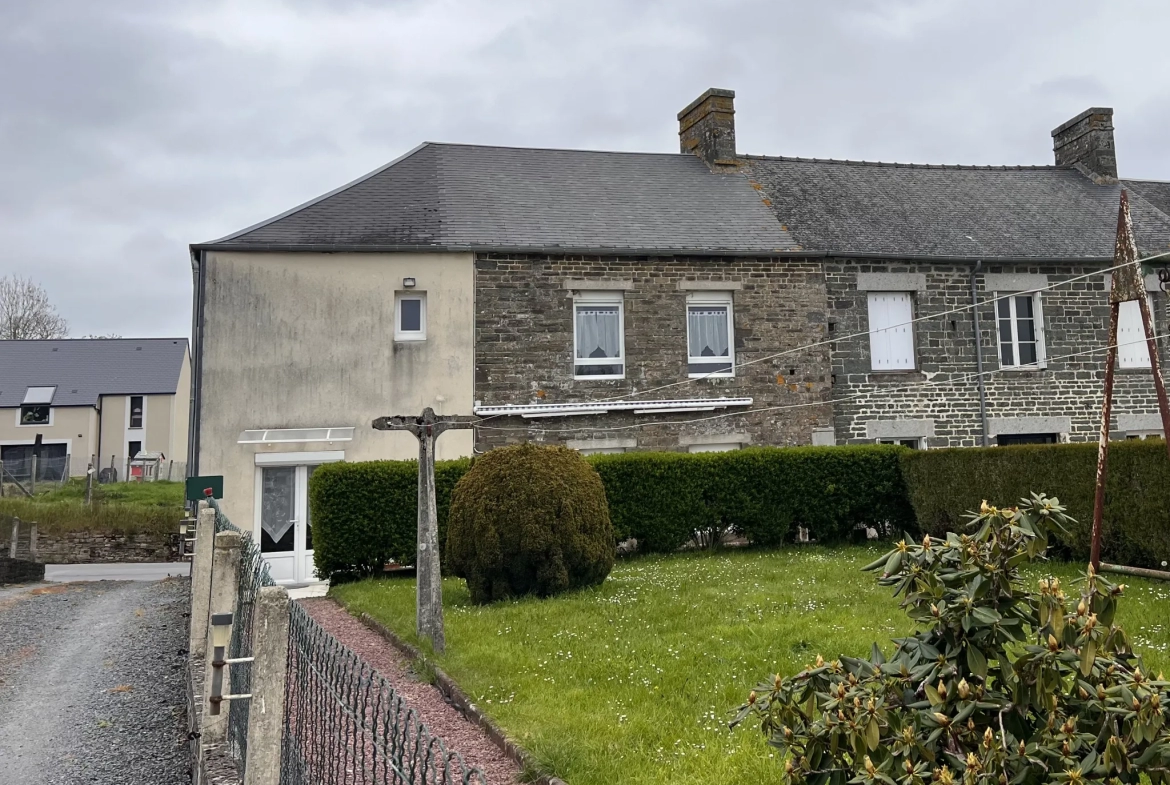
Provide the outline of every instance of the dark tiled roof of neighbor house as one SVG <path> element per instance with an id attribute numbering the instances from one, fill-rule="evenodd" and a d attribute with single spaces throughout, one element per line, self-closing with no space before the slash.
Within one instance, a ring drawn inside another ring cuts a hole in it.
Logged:
<path id="1" fill-rule="evenodd" d="M 350 184 L 261 224 L 192 249 L 291 250 L 522 250 L 707 253 L 763 253 L 798 249 L 741 173 L 714 173 L 694 155 L 517 148 L 427 143 L 394 162 Z"/>
<path id="2" fill-rule="evenodd" d="M 182 363 L 188 349 L 186 338 L 160 338 L 156 339 L 72 339 L 50 340 L 0 340 L 0 408 L 21 406 L 28 387 L 57 386 L 52 406 L 95 406 L 100 395 L 135 394 L 176 394 Z"/>
<path id="3" fill-rule="evenodd" d="M 1139 195 L 1164 213 L 1170 214 L 1170 181 L 1142 180 L 1126 179 L 1121 181 L 1123 186 Z"/>
<path id="4" fill-rule="evenodd" d="M 804 248 L 836 254 L 867 253 L 910 257 L 1039 259 L 1112 258 L 1121 184 L 1099 185 L 1075 168 L 1050 166 L 994 167 L 915 165 L 781 157 L 749 157 L 745 159 L 750 178 L 764 189 L 778 219 Z M 1136 238 L 1143 254 L 1170 250 L 1170 218 L 1143 184 L 1135 184 L 1129 191 Z"/>

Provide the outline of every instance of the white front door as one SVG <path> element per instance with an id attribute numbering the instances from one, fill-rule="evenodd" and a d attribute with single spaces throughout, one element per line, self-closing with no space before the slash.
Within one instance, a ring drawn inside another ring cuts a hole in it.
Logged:
<path id="1" fill-rule="evenodd" d="M 311 519 L 309 513 L 307 496 L 308 480 L 317 465 L 266 465 L 257 467 L 259 504 L 257 508 L 261 553 L 269 565 L 272 578 L 277 584 L 305 584 L 316 580 L 313 562 Z"/>

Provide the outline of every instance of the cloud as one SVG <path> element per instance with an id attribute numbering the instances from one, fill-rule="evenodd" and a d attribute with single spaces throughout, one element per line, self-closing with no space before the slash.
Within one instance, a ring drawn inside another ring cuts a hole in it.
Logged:
<path id="1" fill-rule="evenodd" d="M 1170 9 L 1154 0 L 1112 3 L 925 0 L 856 0 L 844 3 L 692 0 L 588 3 L 342 0 L 174 0 L 156 4 L 129 0 L 7 0 L 0 8 L 0 198 L 0 275 L 16 272 L 42 281 L 77 334 L 186 335 L 189 329 L 190 271 L 187 244 L 222 236 L 313 197 L 393 159 L 424 140 L 625 150 L 677 150 L 676 111 L 708 86 L 737 90 L 737 139 L 742 152 L 949 163 L 1046 163 L 1051 160 L 1050 129 L 1090 105 L 1114 106 L 1122 175 L 1170 179 L 1164 129 L 1170 117 L 1170 60 L 1161 55 Z"/>

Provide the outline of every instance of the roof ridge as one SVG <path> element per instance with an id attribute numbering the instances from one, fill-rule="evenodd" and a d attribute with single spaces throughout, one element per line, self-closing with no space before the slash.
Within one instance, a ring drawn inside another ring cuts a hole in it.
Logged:
<path id="1" fill-rule="evenodd" d="M 691 153 L 652 151 L 620 150 L 603 150 L 587 148 L 551 147 L 465 143 L 459 142 L 437 142 L 431 141 L 424 144 L 440 147 L 455 147 L 544 152 L 565 152 L 586 153 L 602 155 L 645 155 L 679 157 L 693 157 Z"/>
<path id="2" fill-rule="evenodd" d="M 932 164 L 872 161 L 848 159 L 817 158 L 790 156 L 778 156 L 742 154 L 738 157 L 749 160 L 784 161 L 808 163 L 816 163 L 893 168 L 944 170 L 1006 171 L 1063 170 L 1070 170 L 1075 167 L 1052 165 L 981 165 L 959 164 Z"/>

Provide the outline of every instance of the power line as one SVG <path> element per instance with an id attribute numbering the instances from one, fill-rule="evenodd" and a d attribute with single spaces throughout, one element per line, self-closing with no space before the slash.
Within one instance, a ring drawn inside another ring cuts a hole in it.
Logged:
<path id="1" fill-rule="evenodd" d="M 1043 287 L 1008 293 L 951 309 L 920 316 L 899 324 L 889 325 L 888 330 L 960 313 L 1016 296 L 1047 291 L 1082 280 L 1118 270 L 1132 263 L 1127 262 L 1069 278 Z M 752 365 L 835 343 L 869 335 L 870 331 L 866 330 L 826 339 L 732 365 L 733 369 Z M 605 403 L 633 398 L 662 390 L 706 380 L 715 376 L 713 372 L 702 375 L 620 395 L 586 401 L 583 403 Z M 1170 255 L 1170 251 L 1135 260 L 1134 264 L 1140 264 Z M 501 413 L 482 418 L 477 424 L 500 417 L 515 416 L 507 413 Z M 701 418 L 686 422 L 698 422 Z M 529 430 L 525 428 L 508 430 Z"/>
<path id="2" fill-rule="evenodd" d="M 650 421 L 619 426 L 612 426 L 572 428 L 504 427 L 482 426 L 476 423 L 474 427 L 492 431 L 523 431 L 545 433 L 569 433 L 626 430 L 650 426 L 683 425 L 739 416 L 746 416 L 768 412 L 818 406 L 830 406 L 838 402 L 871 396 L 889 395 L 929 387 L 949 385 L 979 377 L 979 371 L 949 377 L 944 380 L 931 380 L 869 390 L 835 398 L 831 400 L 789 404 L 724 413 L 687 420 L 667 421 Z M 1049 357 L 1045 361 L 1058 361 L 1107 351 L 1112 348 L 1146 343 L 1146 338 L 1138 340 L 1061 355 Z M 983 377 L 998 373 L 1019 371 L 1018 367 L 989 369 L 982 372 Z M 1167 336 L 1155 334 L 1154 341 L 1160 341 Z"/>

